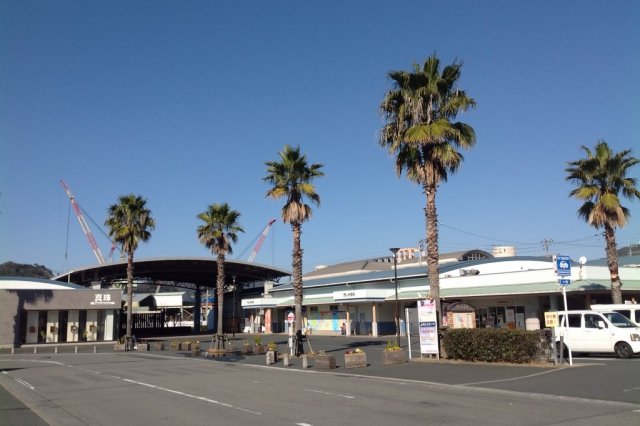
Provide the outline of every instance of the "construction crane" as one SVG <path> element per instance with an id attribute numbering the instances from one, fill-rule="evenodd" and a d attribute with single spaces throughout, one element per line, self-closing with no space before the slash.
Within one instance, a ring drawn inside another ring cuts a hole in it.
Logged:
<path id="1" fill-rule="evenodd" d="M 259 251 L 264 241 L 270 230 L 271 226 L 275 223 L 276 219 L 271 219 L 266 226 L 262 232 L 255 246 L 248 259 L 248 262 L 253 262 Z"/>
<path id="2" fill-rule="evenodd" d="M 70 190 L 66 184 L 61 178 L 60 182 L 62 186 L 70 200 L 72 206 L 77 217 L 81 227 L 91 247 L 93 252 L 97 259 L 99 264 L 106 264 L 105 260 L 87 223 L 85 219 L 81 209 Z"/>

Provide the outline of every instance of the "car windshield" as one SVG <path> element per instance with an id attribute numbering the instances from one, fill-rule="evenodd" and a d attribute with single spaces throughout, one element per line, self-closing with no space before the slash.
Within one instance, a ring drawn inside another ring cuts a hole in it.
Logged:
<path id="1" fill-rule="evenodd" d="M 614 326 L 621 328 L 634 328 L 637 327 L 626 318 L 626 317 L 619 313 L 615 312 L 602 313 Z"/>

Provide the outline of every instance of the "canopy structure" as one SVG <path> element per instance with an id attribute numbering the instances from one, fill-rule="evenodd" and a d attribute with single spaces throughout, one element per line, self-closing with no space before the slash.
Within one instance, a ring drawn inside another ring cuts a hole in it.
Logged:
<path id="1" fill-rule="evenodd" d="M 134 275 L 136 281 L 142 281 L 152 284 L 158 284 L 182 288 L 193 289 L 215 288 L 217 275 L 216 258 L 193 258 L 185 257 L 183 258 L 165 258 L 135 259 L 134 264 Z M 69 271 L 54 278 L 55 280 L 89 286 L 100 283 L 108 284 L 114 281 L 127 280 L 127 261 L 121 261 L 100 265 L 95 265 Z M 289 271 L 258 264 L 234 260 L 225 260 L 225 282 L 245 286 L 252 283 L 267 281 L 277 281 L 283 277 L 291 275 Z"/>

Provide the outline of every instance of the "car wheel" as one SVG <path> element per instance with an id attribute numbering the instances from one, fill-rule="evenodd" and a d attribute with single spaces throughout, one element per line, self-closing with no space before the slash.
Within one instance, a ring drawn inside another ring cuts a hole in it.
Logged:
<path id="1" fill-rule="evenodd" d="M 618 343 L 615 347 L 615 351 L 618 357 L 621 358 L 627 359 L 632 357 L 633 355 L 633 351 L 630 345 L 624 342 L 620 342 L 622 343 Z"/>

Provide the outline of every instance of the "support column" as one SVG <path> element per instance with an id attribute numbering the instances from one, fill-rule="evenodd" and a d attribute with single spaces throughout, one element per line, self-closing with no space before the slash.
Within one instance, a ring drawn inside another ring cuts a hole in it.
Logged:
<path id="1" fill-rule="evenodd" d="M 201 328 L 201 288 L 197 284 L 195 293 L 194 310 L 193 314 L 194 318 L 194 332 L 199 333 Z"/>
<path id="2" fill-rule="evenodd" d="M 346 334 L 347 336 L 351 336 L 351 332 L 352 328 L 351 326 L 350 315 L 349 304 L 346 304 Z"/>
<path id="3" fill-rule="evenodd" d="M 372 303 L 372 335 L 377 337 L 378 335 L 377 316 L 376 307 L 376 303 Z"/>

